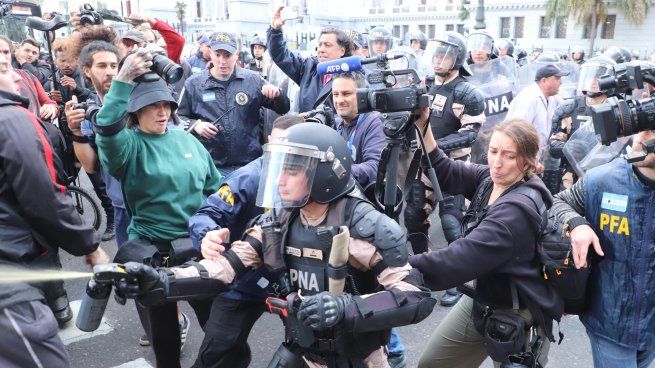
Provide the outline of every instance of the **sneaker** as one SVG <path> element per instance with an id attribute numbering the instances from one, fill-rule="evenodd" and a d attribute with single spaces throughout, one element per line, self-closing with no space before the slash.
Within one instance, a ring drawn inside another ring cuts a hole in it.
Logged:
<path id="1" fill-rule="evenodd" d="M 180 330 L 180 336 L 181 346 L 180 350 L 182 350 L 184 347 L 187 340 L 187 336 L 190 328 L 190 323 L 188 318 L 183 312 L 182 317 L 183 315 L 183 320 L 179 322 Z"/>
<path id="2" fill-rule="evenodd" d="M 142 346 L 150 346 L 150 341 L 146 333 L 144 333 L 142 337 L 140 337 L 139 341 L 139 345 Z"/>
<path id="3" fill-rule="evenodd" d="M 455 305 L 463 295 L 459 292 L 455 290 L 451 291 L 450 289 L 445 293 L 444 293 L 440 300 L 440 304 L 445 307 L 450 307 Z"/>
<path id="4" fill-rule="evenodd" d="M 387 360 L 390 367 L 393 368 L 406 368 L 407 365 L 406 360 L 404 355 L 389 355 Z"/>
<path id="5" fill-rule="evenodd" d="M 116 235 L 115 232 L 114 224 L 112 223 L 107 225 L 106 229 L 101 238 L 102 241 L 108 241 L 114 239 Z"/>

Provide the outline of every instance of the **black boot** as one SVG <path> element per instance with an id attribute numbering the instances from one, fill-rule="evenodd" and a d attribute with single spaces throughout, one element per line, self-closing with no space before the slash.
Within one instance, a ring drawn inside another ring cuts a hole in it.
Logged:
<path id="1" fill-rule="evenodd" d="M 462 295 L 456 288 L 451 288 L 446 291 L 442 297 L 441 296 L 440 303 L 441 305 L 446 307 L 450 307 L 454 305 L 458 302 Z"/>
<path id="2" fill-rule="evenodd" d="M 73 318 L 73 314 L 69 304 L 67 293 L 64 287 L 64 282 L 60 279 L 55 281 L 43 282 L 41 285 L 41 289 L 45 295 L 46 301 L 53 313 L 60 327 L 62 327 Z M 59 256 L 55 255 L 56 258 L 55 263 L 55 269 L 61 269 L 61 264 L 59 260 Z"/>
<path id="3" fill-rule="evenodd" d="M 104 233 L 102 236 L 102 241 L 107 241 L 111 240 L 115 238 L 115 232 L 114 215 L 113 206 L 111 200 L 108 196 L 106 192 L 106 185 L 103 180 L 99 172 L 97 172 L 92 174 L 88 173 L 87 174 L 93 186 L 95 192 L 101 203 L 106 215 L 106 228 Z"/>

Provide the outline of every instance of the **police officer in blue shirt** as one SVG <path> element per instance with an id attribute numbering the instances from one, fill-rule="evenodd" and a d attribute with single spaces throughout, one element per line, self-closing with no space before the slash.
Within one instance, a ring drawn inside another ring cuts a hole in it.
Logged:
<path id="1" fill-rule="evenodd" d="M 247 367 L 251 359 L 250 349 L 247 342 L 248 336 L 254 324 L 265 310 L 265 301 L 267 294 L 264 288 L 269 280 L 274 281 L 274 275 L 262 267 L 245 275 L 232 286 L 231 290 L 219 295 L 214 299 L 209 319 L 205 326 L 205 335 L 194 367 L 227 367 L 232 368 Z M 217 255 L 217 251 L 213 250 L 211 239 L 220 243 L 220 239 L 214 238 L 212 231 L 226 228 L 230 229 L 230 242 L 239 240 L 254 218 L 263 213 L 263 209 L 255 205 L 259 179 L 261 173 L 263 160 L 261 156 L 249 164 L 233 172 L 222 184 L 217 193 L 210 196 L 205 203 L 189 221 L 189 232 L 195 247 L 201 250 L 204 258 L 211 258 Z M 274 140 L 281 131 L 302 121 L 295 115 L 283 115 L 274 122 L 269 141 Z"/>
<path id="2" fill-rule="evenodd" d="M 261 130 L 259 109 L 263 107 L 271 109 L 282 115 L 289 111 L 290 101 L 277 87 L 267 83 L 255 72 L 237 66 L 238 50 L 237 37 L 232 33 L 218 32 L 212 38 L 211 68 L 189 78 L 186 82 L 179 104 L 178 114 L 183 119 L 189 120 L 190 126 L 189 130 L 198 136 L 211 155 L 219 171 L 225 176 L 262 155 L 260 140 Z"/>

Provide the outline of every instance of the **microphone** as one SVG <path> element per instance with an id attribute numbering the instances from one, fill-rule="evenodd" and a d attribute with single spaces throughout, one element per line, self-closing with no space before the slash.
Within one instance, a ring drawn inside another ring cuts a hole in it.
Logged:
<path id="1" fill-rule="evenodd" d="M 362 59 L 358 56 L 349 56 L 351 57 L 342 58 L 324 62 L 319 63 L 317 66 L 317 73 L 320 75 L 332 74 L 336 74 L 362 70 Z"/>

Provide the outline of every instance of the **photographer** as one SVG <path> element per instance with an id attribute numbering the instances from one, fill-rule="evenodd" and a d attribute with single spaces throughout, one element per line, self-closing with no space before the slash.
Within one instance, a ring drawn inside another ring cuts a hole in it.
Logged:
<path id="1" fill-rule="evenodd" d="M 351 43 L 349 38 L 342 30 L 332 27 L 323 28 L 320 33 L 318 41 L 318 56 L 305 58 L 288 49 L 282 30 L 285 21 L 281 15 L 282 7 L 277 8 L 272 18 L 271 25 L 267 32 L 267 41 L 268 51 L 274 63 L 292 80 L 300 87 L 298 111 L 303 112 L 312 110 L 321 104 L 330 105 L 331 103 L 329 94 L 332 86 L 331 75 L 318 75 L 316 68 L 318 63 L 351 56 Z"/>
<path id="2" fill-rule="evenodd" d="M 422 272 L 426 282 L 433 290 L 444 290 L 476 279 L 475 286 L 470 293 L 473 297 L 463 296 L 436 329 L 419 362 L 419 367 L 478 367 L 489 354 L 497 362 L 508 363 L 508 355 L 520 354 L 530 344 L 523 329 L 536 328 L 544 344 L 538 361 L 545 367 L 549 345 L 548 340 L 553 341 L 551 321 L 560 319 L 563 311 L 563 299 L 542 279 L 537 252 L 537 239 L 540 233 L 542 214 L 534 201 L 527 195 L 512 191 L 521 187 L 541 196 L 546 206 L 550 206 L 552 197 L 539 178 L 534 175 L 539 138 L 534 128 L 524 121 L 508 120 L 494 127 L 488 150 L 488 166 L 467 163 L 448 158 L 438 147 L 429 124 L 429 109 L 423 109 L 417 123 L 425 133 L 425 147 L 443 190 L 454 195 L 461 194 L 471 201 L 462 225 L 466 232 L 444 249 L 410 256 L 409 263 Z M 499 339 L 492 336 L 503 336 L 503 332 L 492 327 L 502 319 L 508 320 L 516 333 Z"/>
<path id="3" fill-rule="evenodd" d="M 152 65 L 152 54 L 141 49 L 126 57 L 120 70 L 114 79 L 94 122 L 97 135 L 96 141 L 103 166 L 122 183 L 125 202 L 132 215 L 128 232 L 130 240 L 122 246 L 116 256 L 118 262 L 153 260 L 152 264 L 160 266 L 165 262 L 182 263 L 187 260 L 180 256 L 192 247 L 187 228 L 188 220 L 208 196 L 217 190 L 222 179 L 206 150 L 195 138 L 180 130 L 167 130 L 169 118 L 174 117 L 177 105 L 164 81 L 144 81 L 138 78 L 149 72 Z M 177 307 L 175 302 L 146 308 L 139 313 L 144 325 L 150 327 L 148 332 L 154 351 L 158 367 L 178 367 L 181 344 Z M 190 302 L 202 327 L 207 319 L 211 300 L 204 299 Z M 183 324 L 189 323 L 185 316 Z"/>
<path id="4" fill-rule="evenodd" d="M 430 95 L 434 96 L 430 118 L 430 124 L 434 137 L 442 142 L 456 142 L 455 146 L 448 149 L 448 156 L 456 160 L 469 161 L 471 144 L 475 141 L 478 132 L 485 121 L 484 108 L 484 97 L 481 91 L 465 79 L 472 74 L 464 62 L 467 54 L 467 49 L 463 37 L 455 32 L 448 32 L 438 36 L 431 60 L 436 77 L 435 82 L 429 91 Z M 415 180 L 411 185 L 404 217 L 405 225 L 408 231 L 414 254 L 428 252 L 428 233 L 430 226 L 428 216 L 435 204 L 433 191 L 426 176 L 422 175 L 419 180 Z M 461 237 L 461 222 L 465 208 L 464 196 L 445 194 L 444 199 L 439 205 L 439 216 L 446 241 L 450 244 Z M 462 294 L 452 287 L 443 296 L 440 303 L 445 306 L 452 306 L 458 301 Z"/>
<path id="5" fill-rule="evenodd" d="M 48 64 L 38 59 L 40 54 L 40 45 L 34 38 L 26 38 L 21 43 L 18 49 L 16 50 L 12 64 L 15 69 L 22 69 L 34 75 L 42 85 L 45 85 L 52 75 Z"/>
<path id="6" fill-rule="evenodd" d="M 289 111 L 289 100 L 277 87 L 267 83 L 255 72 L 237 66 L 238 48 L 237 38 L 233 33 L 219 32 L 213 36 L 211 51 L 211 68 L 189 78 L 185 83 L 184 91 L 180 99 L 179 116 L 191 123 L 189 130 L 198 135 L 202 143 L 210 153 L 218 170 L 225 176 L 262 155 L 260 137 L 262 128 L 260 122 L 260 108 L 264 107 L 273 110 L 279 114 L 283 114 Z"/>
<path id="7" fill-rule="evenodd" d="M 55 267 L 53 256 L 59 247 L 76 256 L 85 255 L 87 264 L 91 266 L 107 263 L 108 257 L 95 240 L 93 228 L 84 224 L 66 190 L 53 174 L 61 163 L 53 152 L 41 122 L 26 108 L 28 101 L 19 95 L 18 76 L 11 68 L 8 59 L 0 54 L 0 159 L 0 261 L 1 266 L 39 269 Z M 16 367 L 39 366 L 58 368 L 70 367 L 63 343 L 57 334 L 59 330 L 53 314 L 43 302 L 44 296 L 33 284 L 21 283 L 1 283 L 0 288 L 0 332 L 2 336 L 0 347 L 0 361 L 3 367 Z"/>
<path id="8" fill-rule="evenodd" d="M 352 174 L 362 188 L 366 188 L 370 183 L 375 182 L 381 153 L 385 145 L 385 136 L 383 132 L 379 113 L 375 112 L 359 114 L 357 103 L 357 88 L 366 88 L 366 82 L 362 73 L 354 72 L 333 75 L 332 91 L 333 101 L 337 115 L 335 119 L 336 129 L 346 141 L 353 161 Z"/>
<path id="9" fill-rule="evenodd" d="M 655 285 L 655 247 L 655 234 L 653 230 L 655 185 L 655 153 L 648 153 L 644 160 L 631 164 L 621 158 L 587 171 L 585 176 L 568 189 L 556 195 L 551 211 L 564 223 L 568 225 L 576 268 L 591 267 L 589 303 L 588 310 L 580 316 L 589 337 L 595 366 L 612 368 L 625 367 L 647 368 L 655 359 L 655 299 L 652 295 Z M 644 145 L 655 138 L 655 130 L 641 132 L 633 136 L 633 152 L 644 152 Z M 588 252 L 592 244 L 594 252 Z"/>

